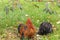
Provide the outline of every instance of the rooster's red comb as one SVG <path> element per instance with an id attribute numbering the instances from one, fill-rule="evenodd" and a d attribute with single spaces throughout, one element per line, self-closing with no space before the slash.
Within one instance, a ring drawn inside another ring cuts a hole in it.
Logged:
<path id="1" fill-rule="evenodd" d="M 26 24 L 32 24 L 31 20 L 32 19 L 28 18 Z"/>
<path id="2" fill-rule="evenodd" d="M 26 22 L 27 26 L 30 28 L 34 29 L 34 27 L 30 18 L 28 18 Z"/>

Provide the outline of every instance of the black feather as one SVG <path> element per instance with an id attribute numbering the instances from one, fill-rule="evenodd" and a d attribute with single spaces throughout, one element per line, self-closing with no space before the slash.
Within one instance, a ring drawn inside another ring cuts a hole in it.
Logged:
<path id="1" fill-rule="evenodd" d="M 20 28 L 23 27 L 21 26 L 25 24 L 19 24 L 18 27 L 18 33 L 20 33 Z"/>

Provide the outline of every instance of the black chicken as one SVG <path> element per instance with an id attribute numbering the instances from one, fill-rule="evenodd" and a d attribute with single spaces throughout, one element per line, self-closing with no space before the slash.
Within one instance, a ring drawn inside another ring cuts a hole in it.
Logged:
<path id="1" fill-rule="evenodd" d="M 52 25 L 51 23 L 47 22 L 42 22 L 39 29 L 38 34 L 41 35 L 46 35 L 53 32 Z"/>

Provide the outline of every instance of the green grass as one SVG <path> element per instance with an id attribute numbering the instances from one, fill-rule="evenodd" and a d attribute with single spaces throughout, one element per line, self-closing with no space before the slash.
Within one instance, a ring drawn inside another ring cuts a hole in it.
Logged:
<path id="1" fill-rule="evenodd" d="M 44 7 L 45 9 L 45 4 L 44 6 L 45 2 L 39 2 L 41 3 L 35 2 L 28 2 L 22 1 L 24 2 L 21 1 L 23 9 L 22 11 L 17 8 L 17 9 L 13 11 L 15 12 L 11 12 L 11 10 L 7 16 L 4 10 L 5 4 L 6 6 L 6 2 L 2 3 L 0 3 L 0 33 L 5 32 L 4 31 L 4 29 L 8 28 L 6 27 L 11 27 L 12 25 L 12 27 L 16 26 L 17 29 L 18 23 L 18 22 L 22 22 L 25 23 L 28 17 L 29 17 L 30 17 L 32 21 L 33 24 L 38 28 L 41 23 L 41 22 L 46 21 L 48 21 L 52 23 L 56 28 L 57 29 L 53 31 L 55 32 L 51 34 L 49 34 L 49 37 L 43 36 L 42 35 L 42 40 L 48 40 L 46 39 L 51 40 L 60 40 L 60 24 L 55 23 L 58 21 L 60 21 L 60 15 L 59 17 L 60 13 L 60 7 L 59 9 L 56 5 L 56 2 L 54 6 L 51 5 L 51 4 L 48 6 L 52 8 L 52 10 L 56 10 L 57 12 L 57 14 L 53 14 L 51 15 L 48 13 L 43 12 Z M 39 8 L 38 8 L 32 5 L 35 4 L 39 6 Z M 28 16 L 27 18 L 27 16 L 24 15 L 28 15 Z M 3 34 L 4 34 L 5 33 L 3 33 Z"/>

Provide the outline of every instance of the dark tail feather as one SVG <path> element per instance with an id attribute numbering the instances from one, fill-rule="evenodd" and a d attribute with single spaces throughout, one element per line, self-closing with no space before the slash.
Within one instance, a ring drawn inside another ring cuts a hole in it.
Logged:
<path id="1" fill-rule="evenodd" d="M 18 33 L 20 33 L 20 25 L 18 25 Z"/>
<path id="2" fill-rule="evenodd" d="M 22 32 L 22 35 L 21 40 L 24 40 L 24 32 Z"/>

